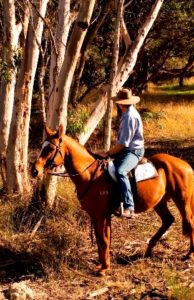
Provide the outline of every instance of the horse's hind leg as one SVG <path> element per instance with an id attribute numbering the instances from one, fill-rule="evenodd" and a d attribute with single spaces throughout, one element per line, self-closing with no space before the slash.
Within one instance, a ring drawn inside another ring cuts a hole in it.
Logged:
<path id="1" fill-rule="evenodd" d="M 149 242 L 145 255 L 145 257 L 150 257 L 152 253 L 152 250 L 153 248 L 161 237 L 168 229 L 172 224 L 174 222 L 174 218 L 170 212 L 167 206 L 167 200 L 171 197 L 164 196 L 160 203 L 155 207 L 153 208 L 160 217 L 162 221 L 162 225 L 156 233 L 151 239 Z"/>
<path id="2" fill-rule="evenodd" d="M 182 220 L 183 234 L 189 236 L 190 238 L 190 248 L 187 254 L 184 258 L 184 259 L 191 258 L 191 257 L 194 258 L 194 196 L 192 190 L 192 185 L 191 183 L 188 189 L 187 188 L 187 193 L 182 193 L 174 199 L 174 201 L 176 205 L 179 210 L 182 217 Z M 181 202 L 180 200 L 181 198 Z"/>

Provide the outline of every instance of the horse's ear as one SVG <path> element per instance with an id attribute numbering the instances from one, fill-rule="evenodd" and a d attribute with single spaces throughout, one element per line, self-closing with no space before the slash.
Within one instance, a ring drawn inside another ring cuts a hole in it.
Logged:
<path id="1" fill-rule="evenodd" d="M 52 131 L 45 123 L 45 132 L 47 137 L 49 137 L 55 133 L 56 132 Z"/>
<path id="2" fill-rule="evenodd" d="M 61 138 L 64 132 L 64 128 L 62 124 L 60 124 L 58 130 L 58 134 L 60 139 Z"/>

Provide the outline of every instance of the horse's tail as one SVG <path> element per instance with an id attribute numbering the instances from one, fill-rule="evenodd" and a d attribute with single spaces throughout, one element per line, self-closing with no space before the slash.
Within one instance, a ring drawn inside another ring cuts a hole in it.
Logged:
<path id="1" fill-rule="evenodd" d="M 193 216 L 193 225 L 194 223 L 194 171 L 193 173 L 193 192 L 191 200 L 191 208 Z"/>
<path id="2" fill-rule="evenodd" d="M 183 234 L 187 235 L 192 233 L 194 230 L 194 172 L 192 175 L 192 180 L 191 184 L 192 186 L 190 198 L 190 202 L 188 207 L 186 211 L 186 216 L 187 216 L 185 220 L 183 218 Z"/>

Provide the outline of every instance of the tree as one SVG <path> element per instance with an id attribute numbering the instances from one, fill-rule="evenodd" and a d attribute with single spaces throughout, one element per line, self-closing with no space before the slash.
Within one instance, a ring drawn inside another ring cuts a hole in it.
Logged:
<path id="1" fill-rule="evenodd" d="M 88 28 L 95 4 L 95 0 L 86 0 L 81 3 L 78 16 L 71 34 L 65 54 L 65 56 L 59 75 L 55 95 L 53 102 L 53 106 L 51 120 L 52 128 L 55 129 L 58 125 L 60 123 L 64 125 L 64 128 L 66 128 L 67 122 L 67 108 L 70 91 L 71 86 L 74 74 L 79 57 L 81 48 Z"/>
<path id="2" fill-rule="evenodd" d="M 22 28 L 22 23 L 16 21 L 15 12 L 15 5 L 13 0 L 9 0 L 7 1 L 3 0 L 3 15 L 4 19 L 3 34 L 3 56 L 1 61 L 0 59 L 1 67 L 1 74 L 0 97 L 1 101 L 0 112 L 0 147 L 1 173 L 4 186 L 6 182 L 5 167 L 5 161 L 7 148 L 11 122 L 15 87 L 17 71 L 17 64 L 16 59 L 19 54 L 18 43 L 19 38 Z"/>
<path id="3" fill-rule="evenodd" d="M 48 0 L 36 1 L 36 7 L 33 6 L 29 6 L 30 12 L 30 18 L 24 48 L 24 53 L 16 85 L 14 104 L 9 136 L 6 159 L 6 187 L 9 192 L 16 192 L 20 194 L 30 190 L 30 187 L 28 175 L 28 151 L 29 129 L 30 116 L 33 85 L 39 57 L 39 50 L 43 29 L 43 21 L 46 11 Z"/>
<path id="4" fill-rule="evenodd" d="M 107 105 L 107 109 L 105 118 L 104 139 L 104 147 L 106 151 L 110 148 L 111 140 L 111 132 L 112 116 L 113 104 L 112 97 L 115 95 L 116 77 L 118 66 L 119 54 L 119 50 L 120 42 L 119 44 L 120 38 L 120 30 L 122 21 L 123 11 L 123 6 L 124 2 L 125 1 L 121 0 L 117 2 L 117 5 L 115 5 L 115 9 L 117 13 L 115 19 L 116 19 L 115 26 L 115 37 L 113 53 L 112 66 L 111 75 L 109 85 L 108 94 Z"/>

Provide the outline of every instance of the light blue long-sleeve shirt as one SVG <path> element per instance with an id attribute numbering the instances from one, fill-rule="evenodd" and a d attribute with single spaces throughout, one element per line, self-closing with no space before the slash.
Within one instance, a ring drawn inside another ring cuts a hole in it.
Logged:
<path id="1" fill-rule="evenodd" d="M 144 148 L 144 147 L 143 126 L 141 118 L 138 112 L 135 107 L 133 105 L 129 106 L 128 110 L 122 114 L 117 139 L 117 143 L 124 145 L 126 149 L 132 150 Z"/>

